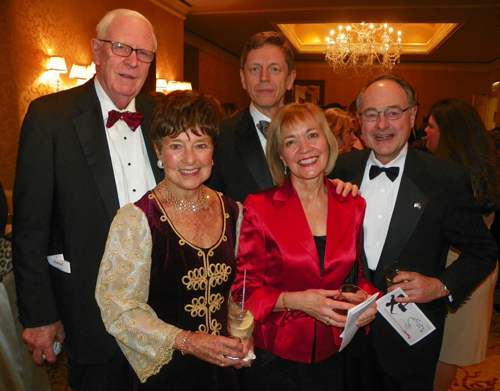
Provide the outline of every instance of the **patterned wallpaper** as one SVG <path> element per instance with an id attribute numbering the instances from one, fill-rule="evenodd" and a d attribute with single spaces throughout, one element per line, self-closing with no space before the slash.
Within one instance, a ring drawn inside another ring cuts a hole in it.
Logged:
<path id="1" fill-rule="evenodd" d="M 69 79 L 69 72 L 73 64 L 88 65 L 92 60 L 90 48 L 90 40 L 95 34 L 95 27 L 100 19 L 109 11 L 116 8 L 130 8 L 140 12 L 149 19 L 155 28 L 159 46 L 157 53 L 157 74 L 168 79 L 182 80 L 183 64 L 183 20 L 148 1 L 120 0 L 88 0 L 84 2 L 72 0 L 0 0 L 0 24 L 3 28 L 3 38 L 0 42 L 1 53 L 0 62 L 0 113 L 0 161 L 0 180 L 7 192 L 13 185 L 20 127 L 30 102 L 36 98 L 53 92 L 40 77 L 46 70 L 46 65 L 50 55 L 65 56 L 68 74 L 61 75 L 62 87 L 69 88 L 76 84 L 75 79 Z"/>

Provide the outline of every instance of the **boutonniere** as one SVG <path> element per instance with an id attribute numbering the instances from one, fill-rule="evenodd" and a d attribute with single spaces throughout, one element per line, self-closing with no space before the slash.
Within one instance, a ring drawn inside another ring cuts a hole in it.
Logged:
<path id="1" fill-rule="evenodd" d="M 415 202 L 413 206 L 415 209 L 419 209 L 419 211 L 422 207 L 422 204 L 418 202 Z"/>

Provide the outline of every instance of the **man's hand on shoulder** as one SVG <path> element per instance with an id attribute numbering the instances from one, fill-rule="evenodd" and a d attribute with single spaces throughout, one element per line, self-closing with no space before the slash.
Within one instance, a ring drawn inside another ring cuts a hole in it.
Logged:
<path id="1" fill-rule="evenodd" d="M 356 184 L 353 184 L 349 182 L 343 182 L 342 180 L 338 179 L 330 179 L 332 183 L 336 186 L 336 190 L 337 194 L 344 196 L 342 197 L 346 197 L 350 194 L 354 197 L 359 196 L 357 195 L 361 196 L 361 192 Z"/>

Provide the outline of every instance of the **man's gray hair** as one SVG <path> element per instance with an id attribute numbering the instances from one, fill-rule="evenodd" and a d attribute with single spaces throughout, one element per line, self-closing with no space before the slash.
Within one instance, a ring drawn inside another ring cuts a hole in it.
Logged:
<path id="1" fill-rule="evenodd" d="M 155 52 L 157 48 L 157 42 L 153 27 L 147 18 L 146 19 L 143 15 L 136 11 L 127 9 L 116 9 L 109 12 L 103 17 L 99 23 L 96 28 L 97 38 L 100 39 L 106 39 L 107 30 L 114 19 L 119 16 L 134 17 L 142 20 L 146 22 L 150 27 L 153 39 L 154 47 Z M 143 47 L 139 49 L 144 49 Z"/>
<path id="2" fill-rule="evenodd" d="M 358 112 L 361 112 L 361 106 L 362 96 L 366 89 L 373 84 L 379 81 L 383 80 L 387 80 L 392 81 L 398 84 L 404 91 L 407 97 L 409 107 L 419 106 L 419 104 L 416 100 L 415 95 L 415 91 L 408 82 L 404 79 L 394 74 L 384 74 L 374 79 L 367 84 L 362 90 L 359 94 L 356 100 L 356 107 Z"/>

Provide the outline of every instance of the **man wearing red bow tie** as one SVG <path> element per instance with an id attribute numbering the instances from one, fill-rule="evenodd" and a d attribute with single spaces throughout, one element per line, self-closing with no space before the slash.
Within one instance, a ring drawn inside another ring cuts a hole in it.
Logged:
<path id="1" fill-rule="evenodd" d="M 44 358 L 51 363 L 57 359 L 52 346 L 55 341 L 62 343 L 69 359 L 69 381 L 73 390 L 125 390 L 127 382 L 127 368 L 126 361 L 112 336 L 106 332 L 94 296 L 97 275 L 111 221 L 119 208 L 138 199 L 161 179 L 162 175 L 156 165 L 156 156 L 149 140 L 149 119 L 155 107 L 154 101 L 139 93 L 147 76 L 157 45 L 152 26 L 146 18 L 135 11 L 122 9 L 109 12 L 97 26 L 97 37 L 90 41 L 97 74 L 83 86 L 37 99 L 31 103 L 22 127 L 14 192 L 14 260 L 21 320 L 25 328 L 22 337 L 35 362 L 41 364 Z"/>

